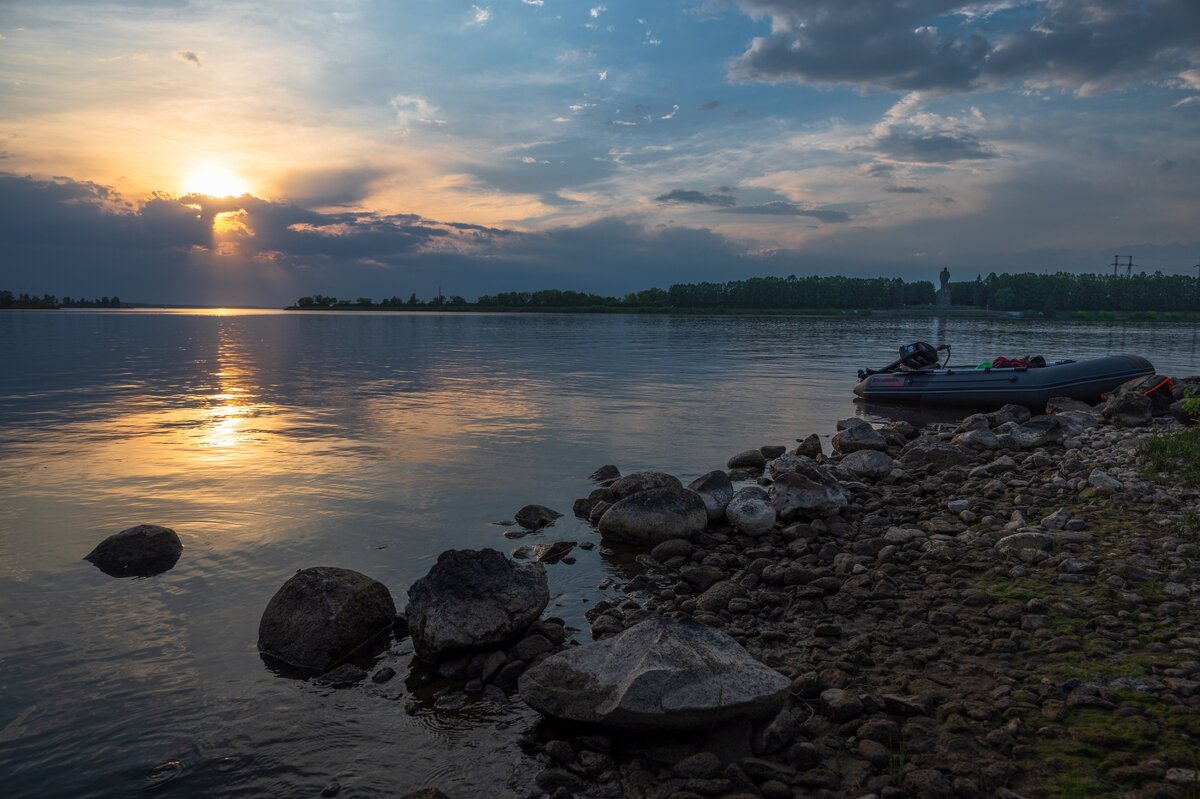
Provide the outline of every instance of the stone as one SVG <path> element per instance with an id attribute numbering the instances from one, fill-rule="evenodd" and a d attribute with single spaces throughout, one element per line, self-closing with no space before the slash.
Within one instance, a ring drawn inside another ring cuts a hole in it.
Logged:
<path id="1" fill-rule="evenodd" d="M 258 634 L 258 649 L 262 655 L 300 669 L 325 672 L 343 660 L 373 644 L 381 649 L 392 632 L 396 614 L 394 603 L 389 591 L 383 584 L 355 571 L 332 567 L 314 567 L 299 571 L 285 582 L 268 603 L 261 617 Z"/>
<path id="2" fill-rule="evenodd" d="M 728 474 L 722 470 L 715 470 L 705 474 L 688 485 L 688 489 L 699 494 L 704 503 L 707 515 L 710 522 L 720 521 L 725 515 L 726 507 L 734 496 L 733 486 Z"/>
<path id="3" fill-rule="evenodd" d="M 993 429 L 1010 422 L 1020 425 L 1031 419 L 1031 411 L 1025 406 L 1013 404 L 1006 404 L 997 411 L 992 412 L 986 415 Z"/>
<path id="4" fill-rule="evenodd" d="M 558 541 L 550 543 L 535 545 L 529 548 L 534 560 L 540 563 L 553 564 L 560 562 L 577 544 L 573 541 Z"/>
<path id="5" fill-rule="evenodd" d="M 713 613 L 723 610 L 728 606 L 731 600 L 745 596 L 746 590 L 738 583 L 726 580 L 715 583 L 701 594 L 696 600 L 697 605 L 704 610 Z"/>
<path id="6" fill-rule="evenodd" d="M 1100 413 L 1098 409 L 1083 401 L 1067 397 L 1052 397 L 1047 401 L 1046 408 L 1047 415 L 1056 415 L 1068 412 L 1083 413 L 1094 415 Z"/>
<path id="7" fill-rule="evenodd" d="M 974 429 L 954 436 L 951 443 L 957 446 L 974 450 L 993 450 L 998 449 L 1000 445 L 998 436 L 989 429 Z"/>
<path id="8" fill-rule="evenodd" d="M 784 520 L 791 520 L 798 517 L 815 518 L 826 516 L 836 512 L 848 504 L 848 496 L 845 489 L 823 469 L 810 461 L 794 470 L 779 475 L 770 487 L 769 495 L 778 517 Z"/>
<path id="9" fill-rule="evenodd" d="M 1066 508 L 1059 508 L 1057 511 L 1042 518 L 1041 526 L 1049 530 L 1063 530 L 1071 517 L 1070 511 Z"/>
<path id="10" fill-rule="evenodd" d="M 409 589 L 406 613 L 416 654 L 425 661 L 438 661 L 448 656 L 501 645 L 516 637 L 540 617 L 549 600 L 546 574 L 542 563 L 517 564 L 492 549 L 477 550 L 449 550 L 442 553 L 427 575 L 414 583 Z"/>
<path id="11" fill-rule="evenodd" d="M 966 417 L 959 425 L 955 432 L 960 434 L 978 430 L 990 430 L 991 426 L 991 422 L 987 415 L 978 413 Z"/>
<path id="12" fill-rule="evenodd" d="M 1015 430 L 1007 434 L 1018 449 L 1032 449 L 1049 445 L 1061 443 L 1065 436 L 1063 420 L 1057 416 L 1042 415 L 1031 418 Z"/>
<path id="13" fill-rule="evenodd" d="M 649 619 L 603 641 L 567 649 L 528 669 L 519 680 L 520 697 L 538 712 L 554 718 L 627 730 L 655 732 L 663 731 L 702 730 L 737 716 L 761 722 L 777 715 L 790 691 L 790 680 L 756 660 L 729 636 L 688 618 L 675 620 Z"/>
<path id="14" fill-rule="evenodd" d="M 589 479 L 599 482 L 604 482 L 620 478 L 620 471 L 615 465 L 607 464 L 598 468 L 590 475 Z"/>
<path id="15" fill-rule="evenodd" d="M 1045 551 L 1051 549 L 1054 545 L 1054 538 L 1045 532 L 1035 531 L 1021 531 L 1003 537 L 996 542 L 995 549 L 1001 552 L 1019 551 L 1029 549 L 1033 549 Z"/>
<path id="16" fill-rule="evenodd" d="M 168 571 L 177 563 L 182 551 L 182 543 L 174 530 L 156 525 L 143 524 L 128 528 L 103 540 L 83 559 L 90 562 L 106 574 L 117 577 L 136 576 L 151 576 Z"/>
<path id="17" fill-rule="evenodd" d="M 847 454 L 864 449 L 877 450 L 886 450 L 888 445 L 884 435 L 868 424 L 860 423 L 846 428 L 835 434 L 832 441 L 833 449 L 835 453 Z"/>
<path id="18" fill-rule="evenodd" d="M 315 682 L 337 688 L 349 687 L 364 680 L 367 676 L 366 672 L 360 668 L 350 663 L 345 663 L 320 676 Z"/>
<path id="19" fill-rule="evenodd" d="M 521 508 L 514 514 L 514 518 L 518 525 L 527 530 L 536 531 L 552 525 L 562 514 L 544 506 L 531 504 Z"/>
<path id="20" fill-rule="evenodd" d="M 839 465 L 856 477 L 876 481 L 888 476 L 894 467 L 893 459 L 887 454 L 878 450 L 863 449 L 851 453 L 841 460 Z"/>
<path id="21" fill-rule="evenodd" d="M 910 443 L 904 450 L 899 460 L 901 465 L 906 469 L 913 469 L 923 467 L 941 470 L 965 464 L 969 458 L 968 453 L 963 449 L 950 443 L 927 438 L 919 438 Z"/>
<path id="22" fill-rule="evenodd" d="M 614 503 L 619 500 L 652 489 L 669 487 L 682 488 L 682 483 L 675 477 L 667 473 L 648 471 L 641 471 L 619 478 L 607 487 L 611 497 L 608 501 Z"/>
<path id="23" fill-rule="evenodd" d="M 759 451 L 763 454 L 764 458 L 769 461 L 786 453 L 786 446 L 780 445 L 765 445 L 760 447 L 759 446 Z"/>
<path id="24" fill-rule="evenodd" d="M 1139 427 L 1149 424 L 1153 417 L 1153 401 L 1144 394 L 1119 390 L 1109 396 L 1101 409 L 1101 416 L 1117 426 L 1126 428 Z"/>
<path id="25" fill-rule="evenodd" d="M 727 461 L 727 467 L 731 469 L 751 469 L 757 471 L 761 471 L 765 468 L 767 460 L 761 451 L 757 449 L 751 449 L 733 456 Z"/>
<path id="26" fill-rule="evenodd" d="M 810 458 L 815 458 L 823 453 L 822 444 L 818 435 L 814 433 L 801 440 L 797 438 L 798 446 L 793 450 L 793 454 Z"/>
<path id="27" fill-rule="evenodd" d="M 1122 489 L 1123 485 L 1120 481 L 1112 477 L 1102 469 L 1094 468 L 1088 477 L 1088 486 L 1092 488 L 1096 494 L 1103 496 L 1113 494 Z"/>
<path id="28" fill-rule="evenodd" d="M 820 697 L 824 712 L 834 723 L 841 723 L 856 718 L 863 713 L 863 704 L 857 696 L 845 690 L 836 688 L 831 688 L 821 692 Z"/>
<path id="29" fill-rule="evenodd" d="M 680 487 L 646 489 L 620 500 L 605 512 L 598 524 L 602 536 L 611 540 L 649 548 L 670 539 L 692 537 L 707 526 L 708 514 L 704 501 L 696 492 Z"/>
<path id="30" fill-rule="evenodd" d="M 776 509 L 760 490 L 744 489 L 733 496 L 725 509 L 725 513 L 731 523 L 740 530 L 748 535 L 759 536 L 773 529 L 776 519 Z"/>
<path id="31" fill-rule="evenodd" d="M 395 677 L 396 673 L 394 669 L 388 666 L 384 666 L 371 675 L 372 682 L 379 684 L 386 683 Z"/>
<path id="32" fill-rule="evenodd" d="M 670 539 L 654 547 L 651 551 L 651 556 L 662 563 L 676 557 L 680 557 L 689 558 L 696 546 L 686 539 Z"/>

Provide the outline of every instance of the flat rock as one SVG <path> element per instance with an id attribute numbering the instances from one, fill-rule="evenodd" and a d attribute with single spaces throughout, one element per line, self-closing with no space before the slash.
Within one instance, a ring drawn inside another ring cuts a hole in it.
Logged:
<path id="1" fill-rule="evenodd" d="M 84 558 L 108 575 L 117 577 L 136 576 L 150 576 L 168 571 L 177 563 L 182 551 L 182 543 L 174 530 L 161 526 L 143 524 L 128 528 L 105 539 Z"/>
<path id="2" fill-rule="evenodd" d="M 427 575 L 414 583 L 409 589 L 406 615 L 416 654 L 426 661 L 438 661 L 449 655 L 496 647 L 517 636 L 539 618 L 549 601 L 546 573 L 541 563 L 517 564 L 492 549 L 477 550 L 449 550 L 442 553 Z"/>
<path id="3" fill-rule="evenodd" d="M 371 644 L 384 644 L 395 623 L 396 610 L 390 592 L 383 584 L 355 571 L 332 567 L 314 567 L 299 571 L 285 582 L 268 603 L 261 617 L 258 636 L 258 648 L 261 654 L 301 669 L 325 672 L 355 652 Z"/>
<path id="4" fill-rule="evenodd" d="M 789 679 L 754 659 L 728 635 L 687 618 L 678 620 L 651 619 L 643 621 L 608 639 L 559 652 L 524 672 L 519 683 L 520 696 L 534 709 L 554 718 L 634 731 L 670 731 L 706 729 L 719 722 L 740 716 L 762 722 L 777 715 L 791 688 Z"/>
<path id="5" fill-rule="evenodd" d="M 514 518 L 518 525 L 527 530 L 536 531 L 552 525 L 562 514 L 544 506 L 531 504 L 523 507 L 514 514 Z"/>

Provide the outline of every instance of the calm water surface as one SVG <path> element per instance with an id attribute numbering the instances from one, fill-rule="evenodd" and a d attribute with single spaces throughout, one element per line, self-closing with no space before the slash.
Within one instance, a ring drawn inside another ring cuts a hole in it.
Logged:
<path id="1" fill-rule="evenodd" d="M 387 584 L 402 608 L 408 588 L 447 547 L 514 547 L 492 523 L 535 501 L 568 513 L 555 527 L 523 542 L 596 537 L 569 514 L 571 502 L 592 488 L 586 477 L 597 465 L 666 470 L 690 480 L 744 449 L 833 432 L 835 420 L 857 414 L 879 421 L 888 412 L 852 403 L 855 368 L 883 365 L 899 344 L 918 339 L 955 344 L 956 360 L 971 362 L 1002 354 L 1076 358 L 1109 353 L 1143 353 L 1167 374 L 1200 373 L 1200 335 L 1195 325 L 956 320 L 333 313 L 74 311 L 0 313 L 0 772 L 7 796 L 312 795 L 336 779 L 347 796 L 383 796 L 436 784 L 454 796 L 519 794 L 536 771 L 517 746 L 538 718 L 518 702 L 507 707 L 446 696 L 407 680 L 412 650 L 402 641 L 380 659 L 400 673 L 390 684 L 337 691 L 274 675 L 255 649 L 258 616 L 274 591 L 299 567 L 333 565 L 359 570 Z M 146 579 L 111 579 L 81 559 L 99 540 L 141 521 L 176 528 L 186 549 L 173 571 Z M 605 594 L 595 586 L 628 566 L 577 550 L 578 564 L 549 566 L 553 613 L 582 628 L 586 604 Z"/>

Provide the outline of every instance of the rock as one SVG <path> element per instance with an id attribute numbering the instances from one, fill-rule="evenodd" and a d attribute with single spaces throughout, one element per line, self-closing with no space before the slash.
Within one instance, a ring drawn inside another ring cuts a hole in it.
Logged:
<path id="1" fill-rule="evenodd" d="M 972 478 L 988 477 L 1006 473 L 1015 470 L 1017 467 L 1016 461 L 1011 457 L 1007 455 L 1003 455 L 995 460 L 987 464 L 972 469 L 969 475 Z"/>
<path id="2" fill-rule="evenodd" d="M 702 609 L 711 613 L 715 613 L 725 609 L 733 599 L 744 597 L 746 593 L 745 589 L 737 583 L 727 580 L 717 582 L 702 593 L 696 600 L 697 605 Z"/>
<path id="3" fill-rule="evenodd" d="M 1041 521 L 1041 525 L 1048 530 L 1063 530 L 1071 517 L 1069 510 L 1065 508 L 1059 508 L 1057 511 L 1044 517 Z"/>
<path id="4" fill-rule="evenodd" d="M 726 507 L 732 498 L 734 493 L 732 483 L 727 473 L 722 470 L 714 470 L 702 476 L 689 484 L 688 488 L 700 495 L 704 503 L 710 523 L 724 519 Z"/>
<path id="5" fill-rule="evenodd" d="M 827 716 L 835 723 L 841 723 L 858 717 L 863 711 L 863 704 L 856 695 L 844 690 L 835 688 L 831 688 L 822 692 L 820 696 L 823 708 Z"/>
<path id="6" fill-rule="evenodd" d="M 609 464 L 601 466 L 590 475 L 589 479 L 599 482 L 603 482 L 620 478 L 620 470 L 614 465 Z"/>
<path id="7" fill-rule="evenodd" d="M 759 446 L 759 451 L 763 454 L 764 458 L 769 461 L 786 453 L 786 446 L 780 445 L 765 445 L 760 447 Z"/>
<path id="8" fill-rule="evenodd" d="M 1007 434 L 1015 448 L 1022 449 L 1032 449 L 1062 442 L 1065 435 L 1064 422 L 1059 416 L 1052 416 L 1044 415 L 1031 418 L 1018 428 Z"/>
<path id="9" fill-rule="evenodd" d="M 974 429 L 954 436 L 951 443 L 957 446 L 975 450 L 994 450 L 1000 447 L 998 436 L 989 429 Z"/>
<path id="10" fill-rule="evenodd" d="M 316 682 L 336 688 L 348 687 L 364 680 L 367 676 L 366 672 L 353 664 L 345 663 L 317 678 Z"/>
<path id="11" fill-rule="evenodd" d="M 577 542 L 571 541 L 557 541 L 551 543 L 532 546 L 530 551 L 536 561 L 540 563 L 553 564 L 557 563 L 563 559 L 577 544 Z"/>
<path id="12" fill-rule="evenodd" d="M 969 458 L 968 453 L 961 448 L 950 443 L 927 438 L 919 438 L 910 443 L 904 450 L 900 458 L 900 462 L 903 467 L 910 470 L 921 467 L 931 468 L 937 470 L 942 470 L 965 464 Z"/>
<path id="13" fill-rule="evenodd" d="M 680 487 L 667 487 L 639 492 L 617 502 L 603 514 L 598 525 L 602 535 L 612 540 L 649 548 L 670 539 L 691 537 L 705 528 L 708 522 L 708 514 L 703 499 L 696 492 Z"/>
<path id="14" fill-rule="evenodd" d="M 815 458 L 819 455 L 823 454 L 823 448 L 819 436 L 814 433 L 801 440 L 797 440 L 799 445 L 793 450 L 793 454 L 810 458 Z"/>
<path id="15" fill-rule="evenodd" d="M 175 565 L 181 555 L 182 545 L 174 530 L 162 526 L 144 524 L 128 528 L 105 539 L 84 557 L 107 575 L 118 577 L 133 576 L 151 576 L 168 571 Z"/>
<path id="16" fill-rule="evenodd" d="M 887 442 L 883 435 L 868 424 L 860 423 L 849 427 L 835 434 L 832 441 L 833 449 L 835 453 L 847 454 L 864 449 L 877 450 L 887 450 Z"/>
<path id="17" fill-rule="evenodd" d="M 426 661 L 439 661 L 447 656 L 501 645 L 514 638 L 539 618 L 549 600 L 545 570 L 541 564 L 517 564 L 492 549 L 477 550 L 449 550 L 442 553 L 427 575 L 414 583 L 409 589 L 406 613 L 416 654 Z"/>
<path id="18" fill-rule="evenodd" d="M 669 474 L 650 471 L 641 471 L 619 478 L 608 487 L 611 497 L 610 502 L 614 503 L 620 500 L 638 493 L 653 489 L 670 487 L 681 488 L 682 484 L 678 479 Z"/>
<path id="19" fill-rule="evenodd" d="M 994 429 L 1008 422 L 1013 422 L 1019 425 L 1029 421 L 1031 417 L 1031 413 L 1029 409 L 1024 406 L 1013 404 L 1006 404 L 997 411 L 986 414 L 992 428 Z"/>
<path id="20" fill-rule="evenodd" d="M 556 519 L 560 518 L 562 514 L 544 506 L 538 505 L 525 505 L 514 514 L 515 521 L 524 529 L 534 531 L 542 529 L 553 524 Z"/>
<path id="21" fill-rule="evenodd" d="M 1200 413 L 1188 410 L 1184 400 L 1176 400 L 1168 408 L 1169 414 L 1179 422 L 1186 426 L 1194 426 L 1200 418 Z"/>
<path id="22" fill-rule="evenodd" d="M 651 556 L 662 563 L 677 557 L 687 558 L 691 555 L 695 547 L 691 542 L 685 539 L 670 539 L 654 547 L 651 551 Z"/>
<path id="23" fill-rule="evenodd" d="M 1101 414 L 1103 418 L 1118 426 L 1127 428 L 1145 426 L 1151 422 L 1153 415 L 1153 403 L 1151 399 L 1143 394 L 1119 390 L 1110 395 L 1101 409 Z"/>
<path id="24" fill-rule="evenodd" d="M 386 683 L 395 677 L 396 673 L 394 669 L 388 666 L 384 666 L 371 675 L 372 682 L 379 684 Z"/>
<path id="25" fill-rule="evenodd" d="M 729 458 L 726 466 L 731 469 L 736 469 L 740 468 L 751 469 L 758 471 L 765 469 L 766 463 L 766 459 L 762 452 L 757 449 L 745 451 Z"/>
<path id="26" fill-rule="evenodd" d="M 959 425 L 955 432 L 959 434 L 980 430 L 990 430 L 992 425 L 990 420 L 987 415 L 978 413 L 966 417 Z"/>
<path id="27" fill-rule="evenodd" d="M 383 584 L 355 571 L 331 567 L 314 567 L 299 571 L 283 584 L 267 604 L 260 621 L 258 636 L 258 648 L 261 654 L 300 669 L 325 672 L 345 658 L 373 643 L 383 645 L 390 636 L 395 621 L 396 611 L 390 592 Z"/>
<path id="28" fill-rule="evenodd" d="M 1113 494 L 1119 491 L 1123 488 L 1123 484 L 1118 480 L 1112 477 L 1102 469 L 1094 468 L 1088 477 L 1088 484 L 1098 495 L 1105 496 Z"/>
<path id="29" fill-rule="evenodd" d="M 841 460 L 839 466 L 857 477 L 872 480 L 879 480 L 889 475 L 894 466 L 893 459 L 885 453 L 875 450 L 864 449 L 853 452 Z"/>
<path id="30" fill-rule="evenodd" d="M 834 513 L 848 504 L 848 496 L 844 488 L 823 469 L 810 462 L 799 465 L 796 470 L 779 475 L 769 489 L 769 495 L 778 517 L 786 521 L 797 517 L 812 518 L 822 517 Z"/>
<path id="31" fill-rule="evenodd" d="M 676 620 L 652 619 L 638 623 L 610 639 L 561 651 L 527 670 L 520 679 L 519 694 L 534 710 L 555 718 L 629 730 L 644 731 L 701 730 L 731 718 L 743 717 L 762 722 L 778 714 L 792 686 L 787 678 L 755 660 L 728 635 L 687 618 Z"/>
<path id="32" fill-rule="evenodd" d="M 1028 549 L 1049 550 L 1054 546 L 1054 538 L 1045 532 L 1031 531 L 1022 531 L 1005 536 L 996 542 L 995 549 L 1002 552 L 1019 551 Z"/>
<path id="33" fill-rule="evenodd" d="M 757 536 L 770 531 L 774 526 L 776 519 L 775 508 L 768 499 L 763 496 L 762 490 L 744 489 L 733 496 L 725 511 L 730 523 L 748 535 Z"/>
<path id="34" fill-rule="evenodd" d="M 1076 412 L 1097 415 L 1100 410 L 1083 401 L 1067 397 L 1054 397 L 1049 399 L 1046 405 L 1046 413 L 1049 415 L 1056 415 L 1068 412 Z"/>

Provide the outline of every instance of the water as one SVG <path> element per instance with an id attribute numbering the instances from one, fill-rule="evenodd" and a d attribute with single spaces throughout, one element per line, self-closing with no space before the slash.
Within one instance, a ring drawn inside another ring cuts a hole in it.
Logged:
<path id="1" fill-rule="evenodd" d="M 568 513 L 555 527 L 524 542 L 596 537 L 569 514 L 572 500 L 592 490 L 586 476 L 603 462 L 694 478 L 744 449 L 833 432 L 835 420 L 859 413 L 878 420 L 885 411 L 852 403 L 855 368 L 885 364 L 899 344 L 919 339 L 955 344 L 956 359 L 968 362 L 1002 354 L 1076 358 L 1116 352 L 1144 354 L 1169 375 L 1200 373 L 1198 328 L 1189 324 L 1106 324 L 989 320 L 873 319 L 126 311 L 3 312 L 0 319 L 0 771 L 8 796 L 219 795 L 313 795 L 333 780 L 353 796 L 384 796 L 437 784 L 453 795 L 518 795 L 536 771 L 517 746 L 538 717 L 522 706 L 459 701 L 405 684 L 412 649 L 401 642 L 381 659 L 400 673 L 390 684 L 337 691 L 277 676 L 264 666 L 255 649 L 258 618 L 270 595 L 297 569 L 314 565 L 352 567 L 386 583 L 402 607 L 406 590 L 446 547 L 514 547 L 492 523 L 535 501 Z M 147 579 L 111 579 L 81 559 L 99 540 L 141 521 L 176 528 L 186 549 L 173 571 Z M 628 574 L 628 564 L 577 549 L 578 564 L 549 566 L 553 612 L 579 627 L 605 576 Z"/>

